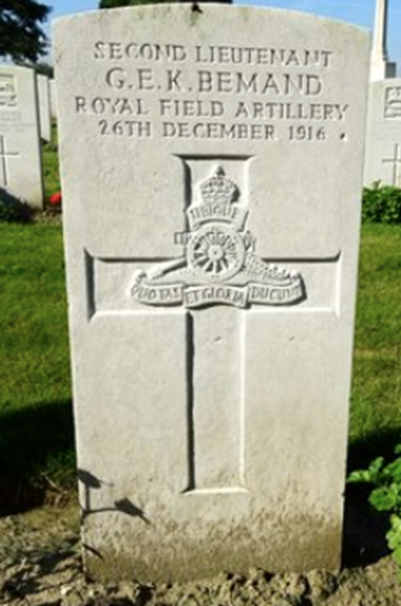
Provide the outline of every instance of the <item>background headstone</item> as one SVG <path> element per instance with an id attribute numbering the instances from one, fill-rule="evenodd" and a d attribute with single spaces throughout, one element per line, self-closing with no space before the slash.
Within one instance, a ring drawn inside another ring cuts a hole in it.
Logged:
<path id="1" fill-rule="evenodd" d="M 33 69 L 11 65 L 0 65 L 0 190 L 5 194 L 27 202 L 32 206 L 41 208 L 43 204 L 43 188 L 38 116 L 38 104 L 35 73 Z"/>
<path id="2" fill-rule="evenodd" d="M 388 57 L 387 44 L 388 4 L 388 0 L 376 0 L 375 22 L 374 26 L 373 41 L 371 57 L 371 64 L 370 77 L 371 81 L 380 81 L 386 78 L 391 78 L 396 76 L 396 64 L 389 61 Z"/>
<path id="3" fill-rule="evenodd" d="M 376 0 L 376 14 L 371 61 L 366 142 L 364 176 L 364 185 L 369 187 L 378 182 L 382 185 L 401 187 L 401 78 L 395 78 L 396 64 L 388 62 L 387 47 L 387 22 L 388 0 Z"/>
<path id="4" fill-rule="evenodd" d="M 51 118 L 53 119 L 57 119 L 57 97 L 56 84 L 54 79 L 50 79 L 49 83 L 50 97 L 50 110 Z"/>
<path id="5" fill-rule="evenodd" d="M 40 134 L 41 139 L 47 142 L 51 141 L 51 122 L 50 99 L 50 79 L 45 75 L 41 74 L 37 74 L 38 97 L 39 105 L 39 112 Z"/>
<path id="6" fill-rule="evenodd" d="M 389 185 L 401 187 L 401 78 L 393 78 L 370 83 L 369 92 L 369 97 L 364 179 L 364 184 L 369 187 L 375 182 L 379 181 L 383 185 Z"/>
<path id="7" fill-rule="evenodd" d="M 339 567 L 356 285 L 369 44 L 368 35 L 353 26 L 298 13 L 211 5 L 175 4 L 105 11 L 60 20 L 56 26 L 56 68 L 75 408 L 85 564 L 90 575 L 97 578 L 190 579 L 226 570 L 245 571 L 251 566 L 272 570 Z"/>

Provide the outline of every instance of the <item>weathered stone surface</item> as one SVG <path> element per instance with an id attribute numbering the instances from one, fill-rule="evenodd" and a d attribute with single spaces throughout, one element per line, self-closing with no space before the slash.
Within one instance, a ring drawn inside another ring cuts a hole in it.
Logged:
<path id="1" fill-rule="evenodd" d="M 224 6 L 179 4 L 96 12 L 61 20 L 56 25 L 56 64 L 75 405 L 85 561 L 88 572 L 98 578 L 187 579 L 210 575 L 220 570 L 247 571 L 252 565 L 277 571 L 339 566 L 356 280 L 369 41 L 365 33 L 348 25 L 298 13 Z"/>
<path id="2" fill-rule="evenodd" d="M 3 194 L 23 200 L 36 207 L 43 207 L 43 192 L 40 143 L 39 136 L 38 110 L 35 74 L 34 70 L 29 68 L 11 65 L 0 65 L 0 190 Z"/>
<path id="3" fill-rule="evenodd" d="M 8 606 L 47 606 L 51 605 L 66 606 L 149 606 L 205 605 L 210 606 L 243 606 L 248 603 L 254 606 L 299 606 L 305 604 L 309 606 L 351 606 L 357 603 L 367 606 L 390 606 L 401 603 L 401 587 L 398 579 L 396 562 L 391 557 L 382 558 L 373 565 L 343 570 L 338 576 L 324 571 L 312 571 L 304 575 L 295 573 L 272 575 L 259 569 L 251 569 L 247 575 L 221 573 L 206 580 L 181 583 L 142 584 L 132 579 L 120 583 L 112 582 L 104 585 L 92 582 L 83 575 L 78 538 L 79 512 L 75 507 L 68 506 L 60 509 L 53 506 L 43 509 L 39 508 L 18 516 L 8 516 L 0 518 L 0 600 Z M 367 540 L 371 541 L 371 530 L 374 518 L 370 517 L 369 524 L 365 529 Z M 364 562 L 366 551 L 357 554 Z"/>
<path id="4" fill-rule="evenodd" d="M 41 138 L 48 143 L 51 139 L 51 123 L 50 100 L 50 85 L 49 78 L 42 74 L 38 74 L 37 78 L 39 110 L 40 134 Z"/>
<path id="5" fill-rule="evenodd" d="M 384 185 L 390 185 L 401 187 L 401 79 L 393 78 L 370 83 L 369 90 L 368 116 L 365 159 L 364 182 L 366 186 L 371 186 L 374 182 L 379 181 Z"/>

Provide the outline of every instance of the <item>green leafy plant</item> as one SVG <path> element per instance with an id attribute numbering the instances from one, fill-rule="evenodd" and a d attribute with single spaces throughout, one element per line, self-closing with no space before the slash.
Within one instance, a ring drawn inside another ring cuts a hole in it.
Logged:
<path id="1" fill-rule="evenodd" d="M 364 188 L 362 200 L 362 218 L 363 222 L 369 222 L 391 224 L 401 224 L 401 188 L 390 186 L 381 186 L 379 182 L 375 182 L 371 188 Z"/>
<path id="2" fill-rule="evenodd" d="M 354 471 L 348 476 L 348 481 L 352 483 L 364 483 L 373 484 L 374 487 L 369 497 L 369 502 L 378 512 L 390 512 L 390 528 L 386 534 L 387 543 L 399 568 L 399 578 L 401 583 L 401 443 L 394 450 L 395 455 L 399 455 L 387 465 L 383 457 L 376 458 L 367 469 Z"/>

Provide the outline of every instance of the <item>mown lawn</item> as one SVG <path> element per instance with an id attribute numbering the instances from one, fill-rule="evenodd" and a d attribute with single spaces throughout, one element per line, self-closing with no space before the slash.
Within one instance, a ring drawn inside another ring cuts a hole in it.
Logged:
<path id="1" fill-rule="evenodd" d="M 58 143 L 57 128 L 55 123 L 53 123 L 51 133 L 51 141 L 42 146 L 43 168 L 44 185 L 45 195 L 45 200 L 48 200 L 50 196 L 60 190 L 59 163 L 57 149 L 58 151 Z"/>
<path id="2" fill-rule="evenodd" d="M 71 482 L 74 459 L 69 359 L 61 225 L 38 223 L 24 225 L 0 223 L 0 340 L 0 510 L 2 496 L 1 481 L 13 491 L 16 483 L 24 483 L 26 476 L 39 482 L 51 475 L 53 480 L 65 483 Z"/>
<path id="3" fill-rule="evenodd" d="M 0 483 L 10 484 L 11 479 L 31 483 L 46 481 L 64 486 L 74 484 L 75 472 L 66 305 L 61 224 L 38 222 L 26 225 L 0 223 L 0 355 Z M 371 457 L 391 449 L 401 438 L 401 227 L 373 225 L 363 227 L 356 334 L 356 345 L 350 425 L 350 466 L 354 467 L 369 461 Z"/>
<path id="4" fill-rule="evenodd" d="M 353 383 L 350 425 L 350 453 L 351 465 L 367 462 L 371 457 L 380 454 L 390 454 L 395 444 L 401 442 L 401 226 L 372 224 L 363 226 L 360 263 L 359 286 L 356 327 Z"/>

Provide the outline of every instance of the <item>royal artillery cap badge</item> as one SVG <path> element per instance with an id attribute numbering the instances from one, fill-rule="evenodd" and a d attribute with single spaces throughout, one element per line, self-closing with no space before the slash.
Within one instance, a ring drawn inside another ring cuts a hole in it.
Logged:
<path id="1" fill-rule="evenodd" d="M 226 176 L 223 168 L 219 165 L 210 177 L 199 185 L 201 202 L 190 205 L 186 212 L 190 229 L 175 239 L 184 247 L 184 256 L 169 262 L 160 263 L 145 271 L 139 270 L 135 275 L 131 293 L 136 300 L 145 305 L 183 305 L 190 308 L 221 304 L 245 308 L 253 304 L 272 305 L 289 305 L 302 301 L 306 295 L 303 279 L 299 274 L 266 262 L 254 253 L 255 240 L 251 233 L 245 229 L 249 210 L 239 202 L 240 192 L 236 184 Z"/>

